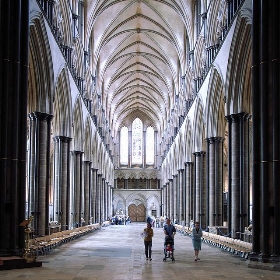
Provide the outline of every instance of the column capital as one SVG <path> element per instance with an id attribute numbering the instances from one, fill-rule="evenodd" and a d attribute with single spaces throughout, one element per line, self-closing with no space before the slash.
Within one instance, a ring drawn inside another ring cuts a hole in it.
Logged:
<path id="1" fill-rule="evenodd" d="M 193 162 L 189 161 L 190 162 L 185 162 L 185 166 L 193 165 Z"/>
<path id="2" fill-rule="evenodd" d="M 72 138 L 64 136 L 55 136 L 54 138 L 53 136 L 53 141 L 56 142 L 63 142 L 68 143 L 73 140 L 72 139 Z"/>
<path id="3" fill-rule="evenodd" d="M 44 121 L 51 121 L 53 119 L 53 115 L 51 115 L 47 113 L 44 113 L 35 111 L 31 113 L 29 113 L 29 117 L 31 121 L 32 120 L 38 119 Z"/>
<path id="4" fill-rule="evenodd" d="M 203 20 L 207 19 L 207 12 L 203 12 L 201 15 L 201 17 Z"/>
<path id="5" fill-rule="evenodd" d="M 240 113 L 230 114 L 232 115 L 225 116 L 226 121 L 230 123 L 235 123 L 239 121 L 240 119 L 244 118 L 245 115 L 247 115 L 247 113 L 241 112 Z"/>
<path id="6" fill-rule="evenodd" d="M 70 151 L 71 155 L 80 155 L 84 153 L 85 152 L 79 151 L 78 151 L 72 150 L 74 151 Z"/>
<path id="7" fill-rule="evenodd" d="M 223 142 L 224 140 L 224 138 L 222 137 L 208 137 L 210 138 L 206 138 L 205 141 L 211 144 L 215 143 L 216 142 Z"/>
<path id="8" fill-rule="evenodd" d="M 199 151 L 201 152 L 195 152 L 192 154 L 199 157 L 200 156 L 206 155 L 205 154 L 207 153 L 203 151 Z"/>

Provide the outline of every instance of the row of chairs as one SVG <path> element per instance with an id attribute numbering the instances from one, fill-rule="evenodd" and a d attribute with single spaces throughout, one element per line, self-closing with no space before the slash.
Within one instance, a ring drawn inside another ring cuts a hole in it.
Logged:
<path id="1" fill-rule="evenodd" d="M 252 250 L 252 244 L 248 242 L 246 242 L 240 239 L 236 239 L 226 236 L 216 234 L 204 231 L 203 230 L 203 234 L 202 238 L 203 242 L 222 249 L 232 253 L 240 256 L 244 258 L 248 258 L 249 255 Z M 189 227 L 185 227 L 180 225 L 176 225 L 176 227 L 177 231 L 184 235 L 190 236 L 193 230 Z"/>
<path id="2" fill-rule="evenodd" d="M 62 231 L 39 237 L 29 240 L 29 248 L 32 253 L 36 256 L 40 255 L 44 255 L 49 253 L 59 246 L 65 243 L 67 243 L 84 235 L 93 232 L 98 229 L 102 226 L 98 223 L 97 224 L 93 224 L 76 228 L 71 229 Z"/>
<path id="3" fill-rule="evenodd" d="M 252 250 L 252 243 L 246 242 L 240 239 L 237 239 L 226 236 L 220 235 L 215 234 L 207 232 L 203 232 L 203 237 L 202 237 L 204 242 L 210 244 L 210 245 L 215 246 L 232 253 L 240 256 L 247 259 L 249 255 Z"/>

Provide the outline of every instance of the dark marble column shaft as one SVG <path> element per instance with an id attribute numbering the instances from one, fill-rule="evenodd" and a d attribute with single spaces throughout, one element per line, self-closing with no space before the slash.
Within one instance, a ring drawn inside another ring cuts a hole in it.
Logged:
<path id="1" fill-rule="evenodd" d="M 33 215 L 32 227 L 34 228 L 34 234 L 38 236 L 48 234 L 49 210 L 49 189 L 50 145 L 50 123 L 53 117 L 53 116 L 45 113 L 37 112 L 29 113 L 30 124 L 29 131 L 29 156 L 28 165 L 29 163 L 28 172 L 28 216 Z"/>
<path id="2" fill-rule="evenodd" d="M 53 207 L 54 207 L 53 211 L 54 217 L 53 215 L 53 220 L 61 223 L 62 227 L 70 227 L 70 144 L 71 138 L 63 136 L 57 136 L 53 138 L 54 142 L 54 200 Z"/>
<path id="3" fill-rule="evenodd" d="M 279 139 L 280 129 L 279 121 L 280 117 L 279 86 L 280 81 L 279 76 L 279 54 L 280 50 L 279 37 L 280 30 L 279 21 L 280 6 L 278 1 L 253 0 L 252 42 L 252 102 L 253 148 L 252 186 L 253 200 L 253 252 L 250 259 L 262 262 L 280 262 L 280 243 L 279 239 L 280 231 L 279 180 L 279 147 L 280 143 Z"/>
<path id="4" fill-rule="evenodd" d="M 0 25 L 1 42 L 0 43 L 0 85 L 1 89 L 0 116 L 0 133 L 1 137 L 0 150 L 0 219 L 1 228 L 0 235 L 0 253 L 9 254 L 13 254 L 19 248 L 24 248 L 24 228 L 18 226 L 25 218 L 26 184 L 26 164 L 27 102 L 28 82 L 29 32 L 29 1 L 16 0 L 12 0 L 1 4 L 0 15 L 1 20 Z"/>
<path id="5" fill-rule="evenodd" d="M 97 170 L 99 169 L 92 168 L 91 171 L 92 174 L 91 179 L 92 179 L 91 182 L 92 186 L 91 187 L 91 219 L 92 223 L 95 223 L 97 220 L 96 210 L 97 200 Z"/>
<path id="6" fill-rule="evenodd" d="M 89 161 L 84 161 L 84 197 L 83 199 L 84 203 L 84 207 L 83 211 L 84 215 L 84 219 L 87 226 L 90 222 L 91 210 L 90 204 L 91 204 L 91 181 L 91 162 Z"/>
<path id="7" fill-rule="evenodd" d="M 188 226 L 190 225 L 190 221 L 193 220 L 194 214 L 194 198 L 193 200 L 194 194 L 194 186 L 193 171 L 193 167 L 194 163 L 192 162 L 187 162 L 185 163 L 186 167 L 186 209 L 186 215 L 185 213 L 186 219 L 186 226 Z"/>

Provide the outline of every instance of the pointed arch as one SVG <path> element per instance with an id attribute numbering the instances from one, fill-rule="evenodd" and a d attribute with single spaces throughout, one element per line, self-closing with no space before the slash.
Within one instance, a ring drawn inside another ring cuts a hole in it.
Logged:
<path id="1" fill-rule="evenodd" d="M 69 78 L 68 73 L 66 68 L 63 68 L 60 73 L 58 77 L 55 90 L 54 101 L 54 114 L 53 125 L 54 135 L 65 136 L 71 137 L 72 134 L 71 131 L 72 124 L 71 123 L 72 117 L 71 95 L 71 90 L 69 82 Z"/>
<path id="2" fill-rule="evenodd" d="M 78 98 L 74 106 L 73 117 L 73 146 L 74 150 L 81 151 L 82 151 L 83 147 L 84 130 L 83 121 L 83 115 L 81 102 L 80 98 Z"/>
<path id="3" fill-rule="evenodd" d="M 225 114 L 224 101 L 224 89 L 221 75 L 218 72 L 214 67 L 210 77 L 209 83 L 209 87 L 207 92 L 206 109 L 205 115 L 206 125 L 206 138 L 220 136 L 224 136 L 225 130 L 225 122 L 224 118 Z"/>
<path id="4" fill-rule="evenodd" d="M 201 99 L 197 98 L 195 108 L 195 110 L 194 125 L 193 125 L 195 133 L 194 132 L 193 139 L 194 147 L 194 151 L 201 151 L 205 150 L 205 141 L 204 143 L 205 135 L 204 117 L 203 110 L 204 112 L 203 107 Z"/>
<path id="5" fill-rule="evenodd" d="M 36 15 L 32 14 L 31 18 L 30 27 L 29 57 L 28 85 L 28 112 L 32 112 L 37 111 L 52 114 L 53 110 L 52 96 L 54 95 L 54 85 L 53 81 L 54 79 L 53 66 L 51 52 L 46 30 L 44 20 L 42 15 Z"/>

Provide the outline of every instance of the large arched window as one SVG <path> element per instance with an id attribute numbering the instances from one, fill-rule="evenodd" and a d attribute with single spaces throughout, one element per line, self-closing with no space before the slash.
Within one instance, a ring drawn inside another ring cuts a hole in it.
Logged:
<path id="1" fill-rule="evenodd" d="M 154 129 L 152 127 L 148 127 L 147 129 L 146 136 L 146 164 L 149 165 L 153 165 L 154 163 Z"/>
<path id="2" fill-rule="evenodd" d="M 132 126 L 132 164 L 142 164 L 142 143 L 143 129 L 143 125 L 142 121 L 138 118 L 137 118 L 133 121 Z"/>
<path id="3" fill-rule="evenodd" d="M 120 164 L 127 165 L 128 163 L 128 129 L 127 127 L 123 127 L 121 130 L 120 135 Z"/>

